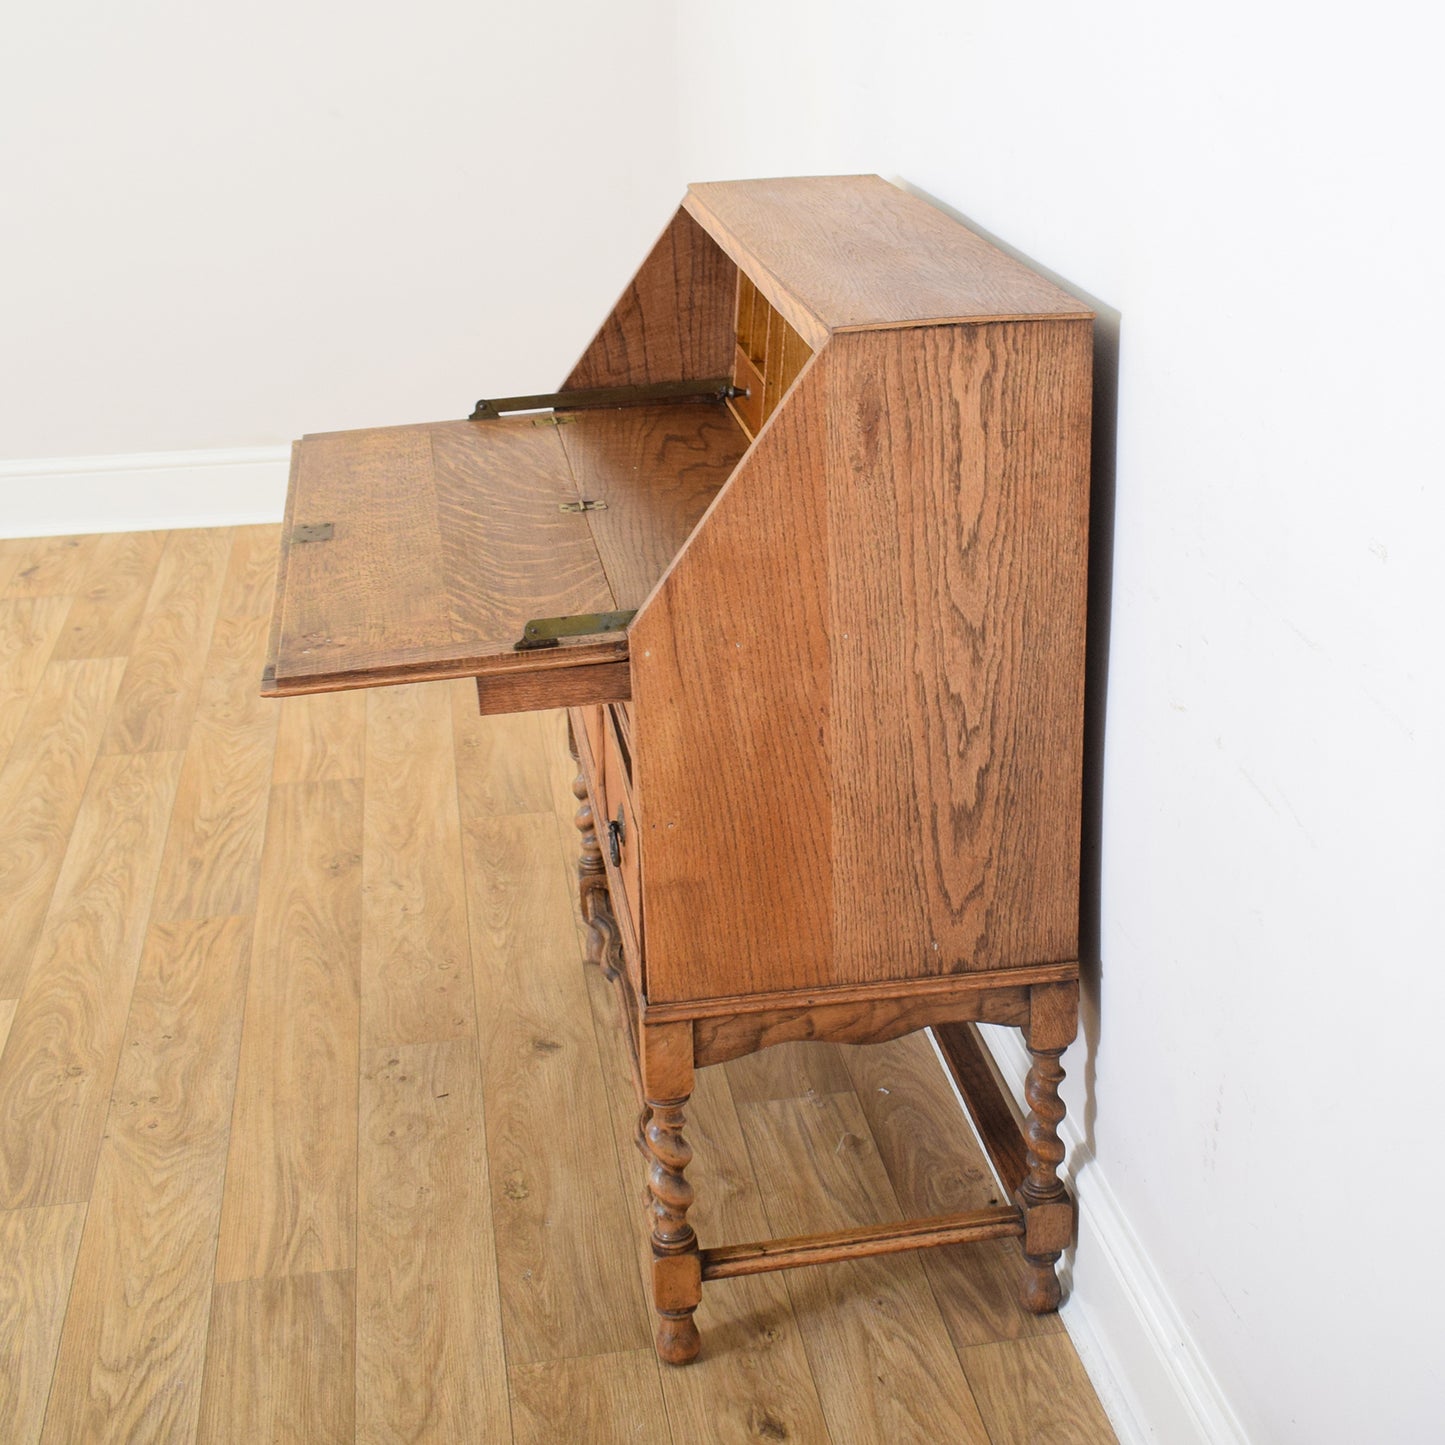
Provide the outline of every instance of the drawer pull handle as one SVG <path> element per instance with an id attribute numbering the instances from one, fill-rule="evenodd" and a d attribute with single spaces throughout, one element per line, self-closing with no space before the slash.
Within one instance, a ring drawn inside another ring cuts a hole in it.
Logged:
<path id="1" fill-rule="evenodd" d="M 621 846 L 625 838 L 625 821 L 623 809 L 620 805 L 616 820 L 609 821 L 607 830 L 608 834 L 609 850 L 611 861 L 614 867 L 620 868 L 622 860 L 621 853 Z"/>

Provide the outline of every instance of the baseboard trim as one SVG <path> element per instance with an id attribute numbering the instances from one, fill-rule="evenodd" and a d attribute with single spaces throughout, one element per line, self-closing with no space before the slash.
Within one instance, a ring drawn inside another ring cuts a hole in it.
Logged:
<path id="1" fill-rule="evenodd" d="M 1061 1316 L 1121 1445 L 1249 1445 L 1248 1437 L 1203 1358 L 1100 1167 L 1085 1144 L 1075 1120 L 1068 1115 L 1060 1132 L 1069 1152 L 1065 1172 L 1079 1204 L 1079 1245 L 1066 1256 L 1061 1271 L 1068 1294 Z M 1029 1057 L 1015 1030 L 985 1029 L 981 1033 L 1021 1109 Z"/>
<path id="2" fill-rule="evenodd" d="M 279 521 L 283 515 L 289 462 L 289 447 L 277 446 L 0 461 L 0 538 L 232 525 Z"/>

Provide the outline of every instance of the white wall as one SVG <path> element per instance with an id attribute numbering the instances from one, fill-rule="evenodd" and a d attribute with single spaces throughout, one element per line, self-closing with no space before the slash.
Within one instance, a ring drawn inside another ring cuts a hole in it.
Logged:
<path id="1" fill-rule="evenodd" d="M 10 8 L 0 49 L 0 458 L 87 458 L 275 446 L 307 431 L 464 415 L 477 396 L 558 384 L 675 204 L 679 185 L 672 134 L 672 10 L 665 0 L 525 5 L 264 0 L 233 9 L 178 0 L 60 0 Z"/>
<path id="2" fill-rule="evenodd" d="M 1431 1390 L 1439 1367 L 1428 1223 L 1440 1192 L 1435 1037 L 1445 966 L 1432 908 L 1445 868 L 1439 550 L 1442 291 L 1433 257 L 1439 166 L 1433 36 L 1400 4 L 1353 11 L 1224 1 L 1209 7 L 956 0 L 674 6 L 666 0 L 538 8 L 263 0 L 239 13 L 154 0 L 16 9 L 1 51 L 0 459 L 212 452 L 246 464 L 302 431 L 460 415 L 476 395 L 556 382 L 676 201 L 684 178 L 874 169 L 934 197 L 1091 297 L 1101 309 L 1101 477 L 1114 514 L 1103 765 L 1101 897 L 1088 1039 L 1068 1056 L 1084 1222 L 1068 1319 L 1096 1362 L 1121 1368 L 1119 1410 L 1166 1444 L 1229 1434 L 1231 1409 L 1255 1445 L 1425 1441 L 1438 1432 Z"/>
<path id="3" fill-rule="evenodd" d="M 711 7 L 686 7 L 683 162 L 697 176 L 873 169 L 935 197 L 1091 296 L 1103 311 L 1104 400 L 1117 335 L 1117 422 L 1101 416 L 1115 518 L 1102 807 L 1102 914 L 1095 963 L 1103 1014 L 1069 1056 L 1071 1110 L 1085 1121 L 1084 1231 L 1075 1267 L 1076 1309 L 1119 1338 L 1089 1221 L 1112 1200 L 1159 1336 L 1184 1386 L 1219 1391 L 1198 1434 L 1228 1435 L 1230 1407 L 1253 1441 L 1340 1445 L 1437 1440 L 1441 1326 L 1434 1296 L 1432 1216 L 1440 1195 L 1437 1022 L 1445 1008 L 1438 901 L 1445 864 L 1441 409 L 1445 312 L 1436 258 L 1441 134 L 1438 34 L 1423 33 L 1425 9 L 1387 3 L 1364 10 L 1223 0 L 1212 7 L 946 0 L 788 5 L 780 28 L 773 6 L 738 0 L 721 28 Z M 1142 1427 L 1170 1445 L 1188 1438 L 1187 1410 L 1160 1401 L 1142 1337 L 1116 1356 Z M 756 67 L 758 35 L 778 44 L 786 63 Z"/>

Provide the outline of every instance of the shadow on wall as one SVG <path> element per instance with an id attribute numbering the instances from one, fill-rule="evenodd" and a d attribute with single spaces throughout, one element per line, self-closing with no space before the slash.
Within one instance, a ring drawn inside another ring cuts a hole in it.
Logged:
<path id="1" fill-rule="evenodd" d="M 1118 311 L 993 234 L 945 202 L 898 176 L 888 179 L 968 227 L 973 232 L 1069 292 L 1096 313 L 1094 333 L 1088 615 L 1085 696 L 1084 766 L 1082 797 L 1080 941 L 1081 988 L 1080 1021 L 1086 1052 L 1082 1075 L 1085 1102 L 1079 1127 L 1090 1158 L 1095 1153 L 1096 1072 L 1101 1030 L 1102 971 L 1101 944 L 1101 885 L 1103 770 L 1111 613 L 1117 455 L 1118 382 L 1121 317 Z"/>

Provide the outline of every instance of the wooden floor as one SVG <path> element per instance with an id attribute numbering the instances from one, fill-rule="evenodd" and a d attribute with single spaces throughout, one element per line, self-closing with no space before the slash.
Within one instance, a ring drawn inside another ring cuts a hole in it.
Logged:
<path id="1" fill-rule="evenodd" d="M 469 685 L 445 683 L 273 702 L 258 699 L 277 531 L 249 528 L 0 543 L 0 1442 L 32 1442 L 667 1442 L 1096 1442 L 1114 1440 L 1058 1319 L 1029 1318 L 1012 1302 L 1018 1271 L 1011 1241 L 709 1284 L 699 1314 L 705 1355 L 693 1368 L 660 1368 L 651 1351 L 634 1106 L 609 986 L 582 963 L 571 879 L 576 832 L 559 714 L 479 719 Z M 699 1235 L 718 1243 L 981 1206 L 995 1194 L 923 1035 L 871 1049 L 791 1046 L 701 1073 L 692 1113 Z"/>

